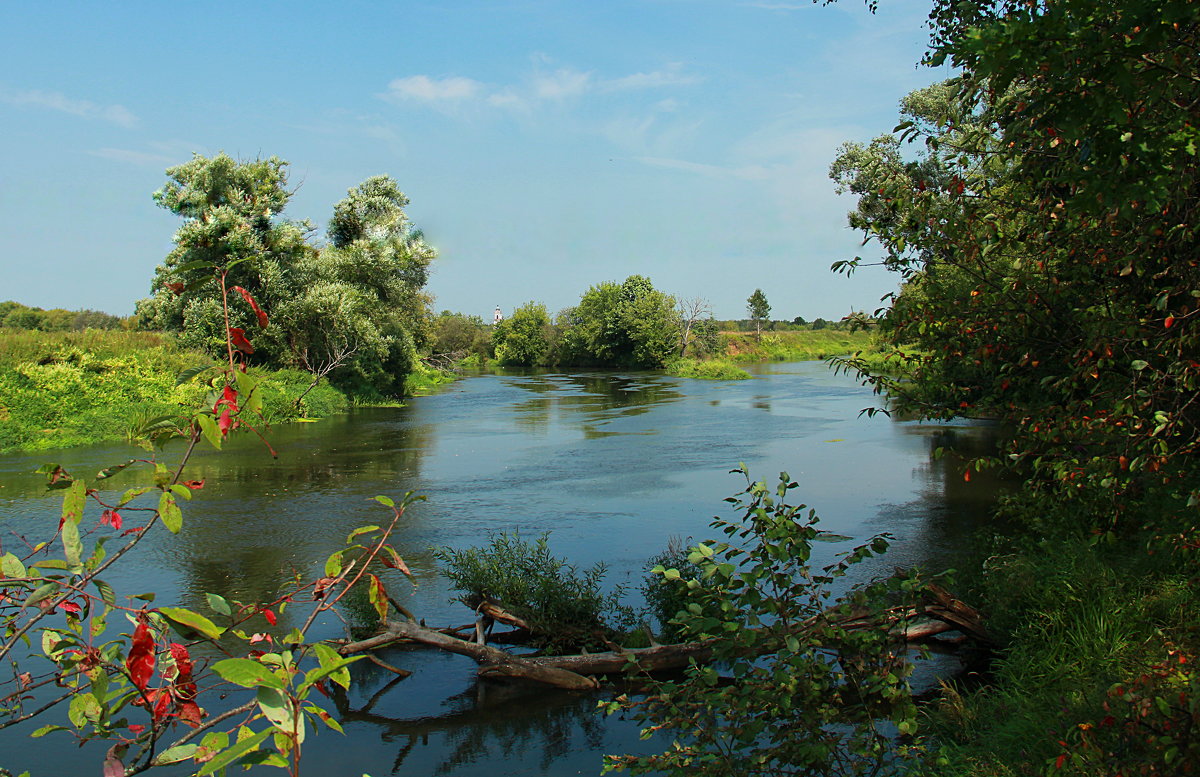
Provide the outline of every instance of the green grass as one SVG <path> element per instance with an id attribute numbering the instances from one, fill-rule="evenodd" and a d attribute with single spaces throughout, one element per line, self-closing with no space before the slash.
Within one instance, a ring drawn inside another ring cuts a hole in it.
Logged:
<path id="1" fill-rule="evenodd" d="M 1164 555 L 1149 556 L 1140 548 L 1099 549 L 1084 542 L 1059 541 L 989 559 L 978 592 L 991 629 L 1002 646 L 985 685 L 949 685 L 941 699 L 928 708 L 925 731 L 941 746 L 941 764 L 931 770 L 938 775 L 976 777 L 1024 774 L 1085 775 L 1095 772 L 1101 751 L 1123 759 L 1143 745 L 1138 736 L 1123 739 L 1121 704 L 1108 693 L 1115 683 L 1136 682 L 1177 648 L 1193 654 L 1199 646 L 1200 600 L 1196 597 L 1193 582 L 1195 571 Z M 1060 767 L 1054 765 L 1066 749 L 1078 754 L 1079 762 L 1068 757 Z M 1084 731 L 1097 747 L 1080 747 Z M 1175 705 L 1181 685 L 1167 695 Z M 1117 722 L 1100 725 L 1111 714 Z M 1133 731 L 1147 721 L 1134 720 Z"/>
<path id="2" fill-rule="evenodd" d="M 421 396 L 433 393 L 445 384 L 453 382 L 457 377 L 452 373 L 428 367 L 422 364 L 418 363 L 410 374 L 406 376 L 404 392 L 406 396 Z"/>
<path id="3" fill-rule="evenodd" d="M 760 340 L 754 333 L 724 333 L 723 337 L 726 343 L 726 356 L 736 362 L 791 361 L 817 360 L 836 355 L 842 355 L 873 348 L 872 335 L 868 332 L 825 329 L 784 332 L 764 332 Z"/>
<path id="4" fill-rule="evenodd" d="M 189 412 L 209 402 L 209 387 L 201 381 L 176 385 L 177 374 L 189 368 L 214 362 L 202 353 L 178 348 L 162 334 L 113 330 L 51 333 L 5 329 L 0 332 L 0 451 L 37 450 L 75 446 L 126 438 L 130 429 L 148 418 Z M 310 385 L 311 375 L 297 370 L 266 371 L 262 391 L 264 420 L 275 424 L 300 417 L 319 417 L 345 411 L 350 400 L 325 382 L 310 390 L 297 405 L 296 398 Z"/>
<path id="5" fill-rule="evenodd" d="M 752 377 L 749 373 L 725 359 L 701 360 L 685 358 L 675 360 L 667 364 L 665 368 L 666 372 L 672 376 L 697 379 L 720 380 L 742 380 Z"/>

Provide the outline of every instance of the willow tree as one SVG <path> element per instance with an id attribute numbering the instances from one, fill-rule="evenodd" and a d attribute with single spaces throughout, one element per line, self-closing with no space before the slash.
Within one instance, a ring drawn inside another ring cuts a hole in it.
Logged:
<path id="1" fill-rule="evenodd" d="M 185 219 L 175 236 L 176 246 L 156 270 L 151 296 L 137 304 L 142 327 L 178 332 L 183 344 L 216 352 L 225 346 L 225 314 L 219 289 L 207 281 L 215 270 L 226 274 L 227 287 L 242 287 L 267 313 L 268 324 L 255 338 L 251 362 L 275 367 L 298 366 L 362 392 L 395 395 L 401 393 L 417 351 L 428 340 L 429 298 L 424 291 L 431 261 L 437 254 L 404 213 L 409 201 L 392 178 L 376 175 L 352 190 L 335 206 L 325 246 L 314 245 L 310 239 L 315 230 L 308 222 L 288 220 L 282 215 L 293 193 L 287 188 L 288 163 L 277 158 L 240 162 L 223 153 L 210 158 L 197 155 L 188 163 L 168 169 L 168 183 L 154 195 L 158 204 Z M 235 303 L 228 308 L 229 326 L 249 330 L 259 321 L 255 309 Z"/>

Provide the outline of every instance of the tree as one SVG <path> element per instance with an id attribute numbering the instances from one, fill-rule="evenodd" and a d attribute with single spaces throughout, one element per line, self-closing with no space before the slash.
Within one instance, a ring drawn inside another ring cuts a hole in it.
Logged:
<path id="1" fill-rule="evenodd" d="M 584 293 L 578 306 L 570 310 L 564 322 L 560 362 L 569 364 L 618 367 L 659 368 L 679 349 L 680 325 L 674 298 L 655 289 L 649 279 L 639 275 L 629 276 L 623 283 L 605 282 L 592 287 Z"/>
<path id="2" fill-rule="evenodd" d="M 225 345 L 224 313 L 219 292 L 210 281 L 210 267 L 227 269 L 229 286 L 244 287 L 267 311 L 295 296 L 297 290 L 290 279 L 295 264 L 314 251 L 305 241 L 312 228 L 308 223 L 286 220 L 282 215 L 293 193 L 287 188 L 288 163 L 276 157 L 240 163 L 222 152 L 209 159 L 196 153 L 190 162 L 167 169 L 168 183 L 154 194 L 154 202 L 185 220 L 174 236 L 175 247 L 155 270 L 150 296 L 136 304 L 141 327 L 179 333 L 181 344 L 218 354 Z M 268 364 L 286 363 L 286 336 L 275 327 L 257 342 L 255 361 Z M 235 305 L 230 312 L 233 325 L 247 331 L 255 328 L 255 313 L 247 308 Z"/>
<path id="3" fill-rule="evenodd" d="M 1041 4 L 940 1 L 934 5 L 932 64 L 950 60 L 963 71 L 933 99 L 909 102 L 895 141 L 882 141 L 878 154 L 853 163 L 849 181 L 861 198 L 851 222 L 881 242 L 886 264 L 902 277 L 903 288 L 883 313 L 879 331 L 907 353 L 905 384 L 875 374 L 870 379 L 893 395 L 899 408 L 929 417 L 984 414 L 1010 423 L 1013 433 L 1006 451 L 992 463 L 1019 468 L 1030 490 L 1046 499 L 1050 521 L 1085 531 L 1120 532 L 1193 523 L 1188 505 L 1200 501 L 1200 486 L 1190 460 L 1200 449 L 1200 413 L 1192 402 L 1200 380 L 1200 335 L 1193 325 L 1200 271 L 1195 265 L 1200 134 L 1193 117 L 1200 94 L 1194 56 L 1200 37 L 1194 2 L 1126 0 L 1100 4 L 1078 0 Z M 908 139 L 925 141 L 915 161 L 887 150 Z"/>
<path id="4" fill-rule="evenodd" d="M 154 601 L 154 593 L 119 594 L 108 581 L 114 564 L 136 551 L 160 525 L 174 535 L 182 531 L 187 503 L 206 481 L 184 478 L 191 456 L 205 441 L 219 451 L 234 429 L 260 427 L 263 400 L 257 375 L 246 370 L 245 358 L 253 349 L 245 334 L 226 325 L 226 360 L 186 372 L 183 381 L 204 381 L 213 389 L 202 405 L 179 416 L 150 419 L 136 434 L 146 450 L 140 456 L 103 469 L 89 481 L 52 463 L 41 468 L 49 488 L 63 493 L 61 516 L 38 544 L 13 544 L 0 554 L 0 660 L 14 671 L 0 682 L 0 727 L 36 724 L 39 717 L 55 711 L 54 722 L 34 730 L 31 736 L 72 737 L 80 744 L 95 740 L 109 744 L 102 767 L 107 775 L 139 774 L 154 767 L 190 761 L 200 774 L 223 773 L 230 765 L 271 764 L 298 776 L 301 748 L 307 728 L 325 725 L 340 732 L 340 725 L 316 702 L 327 683 L 349 688 L 349 663 L 333 646 L 308 641 L 309 628 L 361 582 L 381 620 L 388 615 L 388 598 L 377 575 L 381 559 L 408 574 L 402 559 L 386 542 L 413 496 L 409 494 L 398 504 L 384 495 L 374 499 L 393 514 L 385 527 L 371 525 L 352 532 L 346 546 L 327 559 L 320 577 L 308 582 L 297 572 L 295 585 L 270 602 L 240 602 L 209 592 L 203 612 Z M 306 618 L 286 636 L 272 632 L 280 613 L 289 604 L 309 609 Z M 209 281 L 220 289 L 222 307 L 228 307 L 228 269 L 209 265 Z M 177 465 L 168 466 L 157 452 L 173 438 L 186 441 Z M 228 656 L 216 661 L 192 660 L 197 647 Z M 119 472 L 130 487 L 122 494 L 105 481 Z M 252 636 L 244 631 L 258 617 L 270 627 Z M 254 311 L 260 310 L 251 294 L 238 292 Z"/>
<path id="5" fill-rule="evenodd" d="M 495 325 L 492 336 L 493 343 L 497 360 L 506 365 L 529 366 L 540 366 L 545 364 L 548 351 L 547 329 L 551 326 L 545 305 L 531 301 L 516 309 L 510 317 Z"/>
<path id="6" fill-rule="evenodd" d="M 711 304 L 700 296 L 686 300 L 680 300 L 677 304 L 676 313 L 678 317 L 680 330 L 680 342 L 679 357 L 685 357 L 689 348 L 694 348 L 698 352 L 704 354 L 715 353 L 719 347 L 719 328 L 712 316 Z"/>
<path id="7" fill-rule="evenodd" d="M 405 376 L 413 369 L 417 351 L 427 348 L 429 340 L 429 298 L 423 291 L 431 261 L 437 254 L 403 212 L 409 201 L 392 178 L 376 175 L 348 192 L 347 197 L 335 205 L 328 231 L 330 245 L 304 256 L 289 276 L 297 291 L 291 298 L 280 303 L 276 317 L 284 324 L 287 349 L 302 367 L 315 358 L 326 364 L 337 354 L 353 353 L 330 374 L 333 381 L 353 392 L 392 396 L 402 394 Z"/>
<path id="8" fill-rule="evenodd" d="M 756 289 L 747 300 L 747 309 L 751 320 L 755 327 L 757 337 L 761 338 L 762 325 L 765 320 L 768 320 L 771 308 L 764 294 L 761 289 Z"/>
<path id="9" fill-rule="evenodd" d="M 435 252 L 403 211 L 409 201 L 392 178 L 379 175 L 366 180 L 335 205 L 328 231 L 330 244 L 318 248 L 308 243 L 312 225 L 281 218 L 292 193 L 287 187 L 287 163 L 277 158 L 241 163 L 222 153 L 210 159 L 197 154 L 190 163 L 168 169 L 169 183 L 154 195 L 156 202 L 185 219 L 175 236 L 176 246 L 156 272 L 151 297 L 137 304 L 141 326 L 180 333 L 181 344 L 218 353 L 225 347 L 226 316 L 232 327 L 249 332 L 263 319 L 269 322 L 256 339 L 251 358 L 257 363 L 276 367 L 297 366 L 329 378 L 351 392 L 368 395 L 399 396 L 416 359 L 416 351 L 427 346 L 429 333 L 429 298 L 423 290 Z M 258 310 L 237 302 L 229 306 L 213 284 L 203 282 L 215 268 L 224 271 L 230 288 L 239 288 L 257 300 Z"/>

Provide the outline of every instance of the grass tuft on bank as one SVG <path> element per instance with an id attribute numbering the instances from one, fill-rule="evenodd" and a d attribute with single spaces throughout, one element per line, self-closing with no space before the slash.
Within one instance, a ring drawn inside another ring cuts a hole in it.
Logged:
<path id="1" fill-rule="evenodd" d="M 749 373 L 727 360 L 723 359 L 703 360 L 685 358 L 675 360 L 667 364 L 665 369 L 667 374 L 677 377 L 711 380 L 742 380 L 752 378 Z"/>

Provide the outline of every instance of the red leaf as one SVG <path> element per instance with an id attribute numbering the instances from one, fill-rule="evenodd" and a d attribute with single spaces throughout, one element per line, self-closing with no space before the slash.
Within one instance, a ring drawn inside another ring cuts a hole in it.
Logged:
<path id="1" fill-rule="evenodd" d="M 277 623 L 277 616 L 272 610 L 268 608 L 263 608 L 262 613 L 270 625 L 275 626 Z"/>
<path id="2" fill-rule="evenodd" d="M 198 490 L 203 488 L 206 481 L 204 478 L 200 480 L 193 480 L 185 481 L 181 484 L 192 490 Z"/>
<path id="3" fill-rule="evenodd" d="M 135 735 L 139 734 L 145 730 L 145 726 L 140 724 L 129 724 L 128 729 Z"/>
<path id="4" fill-rule="evenodd" d="M 1165 318 L 1164 323 L 1164 328 L 1168 329 L 1172 327 L 1175 322 L 1175 317 L 1172 315 L 1170 315 Z"/>
<path id="5" fill-rule="evenodd" d="M 228 331 L 231 343 L 238 350 L 248 355 L 254 354 L 254 348 L 246 337 L 243 329 L 235 327 L 230 327 Z"/>
<path id="6" fill-rule="evenodd" d="M 412 573 L 407 565 L 395 550 L 389 545 L 382 546 L 388 553 L 385 555 L 380 556 L 380 560 L 386 567 L 397 569 L 405 575 L 412 578 Z"/>
<path id="7" fill-rule="evenodd" d="M 187 701 L 179 703 L 177 709 L 179 720 L 191 728 L 197 728 L 201 725 L 202 714 L 201 710 L 197 703 L 193 701 Z"/>
<path id="8" fill-rule="evenodd" d="M 233 422 L 228 408 L 224 408 L 217 422 L 218 427 L 222 435 L 223 436 L 227 435 L 229 430 L 232 426 Z"/>
<path id="9" fill-rule="evenodd" d="M 233 412 L 237 412 L 238 408 L 237 402 L 238 396 L 237 391 L 230 385 L 225 385 L 222 396 L 215 404 L 213 410 L 214 414 L 219 413 L 219 408 L 223 405 L 228 405 Z"/>
<path id="10" fill-rule="evenodd" d="M 133 634 L 131 647 L 126 660 L 126 666 L 133 684 L 141 690 L 145 690 L 155 668 L 155 641 L 145 621 L 140 619 Z"/>
<path id="11" fill-rule="evenodd" d="M 120 531 L 123 524 L 123 519 L 116 510 L 111 510 L 107 509 L 102 512 L 100 525 L 109 525 L 115 530 Z"/>
<path id="12" fill-rule="evenodd" d="M 234 290 L 238 291 L 241 295 L 251 307 L 257 316 L 259 327 L 265 329 L 268 325 L 268 319 L 267 315 L 259 306 L 248 291 L 239 286 L 233 286 Z"/>
<path id="13" fill-rule="evenodd" d="M 1055 768 L 1060 770 L 1067 757 L 1067 754 L 1063 753 L 1058 756 L 1055 762 Z"/>
<path id="14" fill-rule="evenodd" d="M 180 282 L 168 282 L 163 284 L 177 296 L 181 295 L 185 289 L 185 284 Z"/>
<path id="15" fill-rule="evenodd" d="M 58 604 L 59 609 L 76 615 L 80 614 L 81 610 L 80 606 L 74 602 L 64 601 Z"/>
<path id="16" fill-rule="evenodd" d="M 169 648 L 176 665 L 178 672 L 178 681 L 182 682 L 186 682 L 190 679 L 193 669 L 193 665 L 188 650 L 184 645 L 177 643 L 170 643 Z"/>

